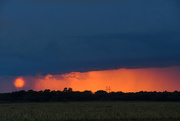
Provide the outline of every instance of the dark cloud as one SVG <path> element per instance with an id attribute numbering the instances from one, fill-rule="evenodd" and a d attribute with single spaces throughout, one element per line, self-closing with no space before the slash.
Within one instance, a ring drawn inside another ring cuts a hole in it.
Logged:
<path id="1" fill-rule="evenodd" d="M 175 1 L 162 0 L 152 1 L 137 1 L 127 0 L 108 2 L 109 1 L 87 2 L 72 2 L 42 1 L 31 1 L 11 0 L 7 2 L 3 2 L 1 9 L 0 22 L 2 17 L 6 24 L 4 27 L 0 29 L 0 75 L 24 75 L 45 74 L 49 73 L 51 74 L 64 73 L 74 71 L 81 71 L 98 70 L 120 68 L 134 68 L 155 67 L 174 66 L 179 65 L 180 55 L 180 51 L 179 47 L 180 43 L 180 10 L 177 6 Z"/>
<path id="2" fill-rule="evenodd" d="M 2 64 L 0 73 L 4 75 L 9 75 L 7 74 L 15 75 L 24 74 L 22 75 L 35 74 L 53 74 L 64 73 L 74 71 L 83 71 L 98 70 L 124 68 L 138 68 L 155 67 L 178 66 L 180 65 L 180 47 L 179 49 L 180 41 L 179 41 L 180 37 L 178 33 L 171 32 L 167 33 L 141 34 L 112 34 L 89 36 L 77 37 L 73 37 L 65 42 L 63 41 L 51 42 L 47 42 L 43 47 L 41 51 L 40 47 L 42 46 L 38 46 L 39 50 L 31 46 L 33 52 L 26 51 L 24 47 L 19 46 L 18 48 L 14 48 L 14 52 L 17 51 L 17 55 L 15 52 L 15 55 L 11 54 L 8 55 L 7 53 L 0 56 L 2 57 L 0 61 Z M 17 43 L 16 47 L 19 45 Z"/>

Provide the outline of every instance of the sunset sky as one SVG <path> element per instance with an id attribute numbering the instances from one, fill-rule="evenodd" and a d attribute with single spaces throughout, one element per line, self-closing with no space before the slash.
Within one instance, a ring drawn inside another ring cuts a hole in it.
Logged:
<path id="1" fill-rule="evenodd" d="M 10 92 L 20 90 L 27 90 L 32 89 L 37 91 L 46 89 L 57 90 L 63 90 L 64 87 L 72 87 L 75 91 L 93 90 L 91 91 L 104 90 L 109 85 L 112 91 L 137 92 L 135 91 L 169 91 L 180 90 L 180 0 L 0 0 L 0 93 L 5 92 Z"/>

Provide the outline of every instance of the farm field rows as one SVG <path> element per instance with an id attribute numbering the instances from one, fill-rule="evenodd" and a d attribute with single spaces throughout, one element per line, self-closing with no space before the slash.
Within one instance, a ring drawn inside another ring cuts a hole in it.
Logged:
<path id="1" fill-rule="evenodd" d="M 0 121 L 180 121 L 180 102 L 125 102 L 115 102 L 109 101 L 111 102 L 59 102 L 37 103 L 1 103 L 0 106 Z"/>

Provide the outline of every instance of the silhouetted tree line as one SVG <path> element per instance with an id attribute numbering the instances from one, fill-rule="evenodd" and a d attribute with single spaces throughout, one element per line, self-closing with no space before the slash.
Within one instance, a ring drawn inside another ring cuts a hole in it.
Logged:
<path id="1" fill-rule="evenodd" d="M 8 93 L 1 93 L 0 96 L 0 102 L 44 102 L 63 101 L 180 101 L 180 93 L 179 91 L 169 92 L 165 91 L 163 92 L 159 92 L 153 91 L 155 92 L 150 92 L 142 91 L 133 93 L 133 92 L 126 93 L 120 92 L 113 92 L 107 93 L 106 91 L 102 90 L 96 91 L 98 92 L 93 93 L 90 91 L 82 91 L 84 92 L 77 91 L 73 91 L 72 88 L 64 88 L 64 90 L 62 91 L 51 91 L 48 89 L 47 89 L 43 91 L 35 91 L 31 90 L 25 91 L 24 90 Z"/>

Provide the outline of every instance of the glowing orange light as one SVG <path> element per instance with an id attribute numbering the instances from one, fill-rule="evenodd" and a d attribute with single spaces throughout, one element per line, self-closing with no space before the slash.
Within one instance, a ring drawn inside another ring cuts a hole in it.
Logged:
<path id="1" fill-rule="evenodd" d="M 17 78 L 14 82 L 14 86 L 17 88 L 22 88 L 23 87 L 25 83 L 22 77 Z"/>
<path id="2" fill-rule="evenodd" d="M 87 72 L 73 72 L 64 74 L 56 75 L 51 75 L 49 74 L 45 76 L 38 76 L 33 78 L 35 79 L 30 79 L 34 81 L 33 89 L 36 90 L 42 90 L 46 89 L 57 90 L 63 90 L 65 86 L 66 87 L 71 87 L 75 91 L 79 91 L 90 90 L 94 92 L 98 90 L 105 90 L 107 86 L 110 86 L 112 92 L 113 91 L 133 92 L 144 91 L 166 91 L 164 90 L 170 91 L 179 90 L 180 86 L 180 80 L 179 82 L 180 77 L 179 72 L 180 74 L 180 67 L 168 67 L 164 68 L 145 68 L 131 69 L 127 69 L 123 68 L 115 70 L 91 71 Z"/>

